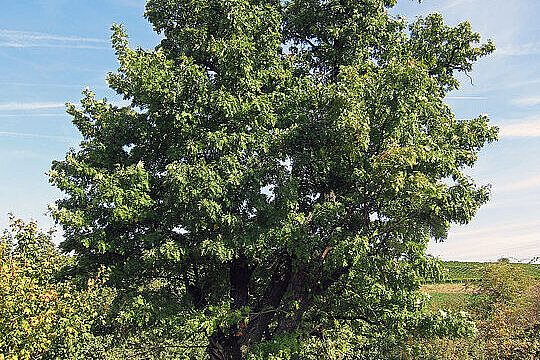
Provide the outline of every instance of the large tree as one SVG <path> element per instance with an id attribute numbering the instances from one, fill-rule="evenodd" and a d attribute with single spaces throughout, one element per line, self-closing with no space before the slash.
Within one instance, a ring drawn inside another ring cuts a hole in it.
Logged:
<path id="1" fill-rule="evenodd" d="M 164 39 L 154 50 L 131 49 L 121 26 L 114 26 L 112 40 L 120 65 L 118 71 L 107 76 L 109 85 L 131 105 L 117 108 L 86 90 L 81 107 L 68 106 L 83 139 L 78 150 L 71 150 L 63 161 L 54 162 L 49 179 L 66 194 L 52 211 L 65 230 L 64 250 L 76 254 L 79 272 L 87 275 L 105 265 L 111 269 L 109 283 L 123 294 L 116 304 L 152 310 L 152 321 L 176 319 L 189 346 L 203 346 L 210 359 L 238 359 L 259 354 L 298 354 L 305 344 L 349 333 L 358 358 L 376 349 L 373 344 L 391 344 L 418 326 L 420 277 L 432 270 L 433 260 L 424 253 L 428 241 L 445 239 L 450 223 L 467 223 L 488 198 L 489 188 L 477 186 L 466 174 L 483 145 L 496 139 L 497 131 L 484 115 L 470 120 L 458 120 L 443 100 L 448 92 L 458 87 L 456 72 L 470 72 L 474 61 L 494 50 L 492 43 L 481 44 L 467 22 L 449 28 L 437 13 L 410 23 L 387 12 L 396 0 L 148 0 L 145 15 Z"/>

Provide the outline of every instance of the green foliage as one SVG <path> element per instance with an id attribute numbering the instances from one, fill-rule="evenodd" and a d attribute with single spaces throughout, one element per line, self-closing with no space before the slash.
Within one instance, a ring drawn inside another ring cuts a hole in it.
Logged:
<path id="1" fill-rule="evenodd" d="M 90 277 L 104 265 L 111 271 L 107 283 L 118 291 L 110 331 L 117 331 L 129 339 L 142 330 L 171 328 L 168 337 L 205 349 L 210 359 L 269 358 L 298 358 L 329 343 L 335 344 L 328 357 L 389 358 L 410 331 L 464 334 L 468 328 L 465 317 L 427 313 L 419 289 L 421 276 L 439 277 L 438 264 L 424 253 L 429 239 L 443 240 L 451 223 L 467 223 L 488 197 L 489 187 L 476 185 L 464 170 L 474 165 L 478 152 L 486 143 L 496 140 L 497 132 L 484 115 L 472 120 L 457 120 L 443 99 L 448 91 L 458 86 L 454 71 L 469 71 L 477 58 L 493 51 L 492 43 L 476 45 L 480 39 L 465 22 L 454 28 L 444 25 L 439 15 L 431 15 L 410 25 L 387 14 L 394 0 L 292 0 L 149 0 L 144 14 L 164 39 L 154 50 L 131 49 L 122 26 L 113 26 L 112 42 L 121 66 L 107 77 L 110 87 L 131 104 L 124 107 L 113 106 L 86 90 L 80 107 L 72 105 L 67 109 L 84 138 L 78 150 L 71 150 L 64 159 L 53 163 L 49 180 L 65 194 L 51 211 L 66 233 L 61 249 L 76 254 L 71 274 Z M 155 340 L 158 329 L 147 335 Z M 423 319 L 432 329 L 422 328 Z"/>
<path id="2" fill-rule="evenodd" d="M 469 262 L 449 261 L 445 261 L 441 263 L 445 273 L 444 278 L 447 281 L 453 282 L 474 281 L 481 279 L 484 271 L 486 267 L 490 266 L 490 263 Z M 516 268 L 521 268 L 526 274 L 540 280 L 540 264 L 524 263 L 511 264 Z"/>
<path id="3" fill-rule="evenodd" d="M 540 286 L 537 280 L 527 274 L 524 267 L 504 262 L 490 264 L 484 264 L 479 283 L 475 283 L 475 291 L 471 294 L 432 294 L 432 302 L 439 308 L 448 305 L 458 310 L 469 310 L 478 330 L 474 337 L 466 337 L 459 339 L 455 339 L 442 336 L 411 339 L 408 358 L 437 359 L 506 359 L 510 360 L 525 359 L 536 359 L 540 354 Z"/>
<path id="4" fill-rule="evenodd" d="M 99 279 L 89 279 L 86 289 L 78 290 L 70 283 L 58 281 L 55 277 L 60 269 L 71 261 L 69 257 L 59 254 L 51 240 L 51 234 L 46 234 L 39 231 L 36 224 L 32 222 L 26 223 L 18 219 L 11 218 L 10 227 L 0 239 L 0 359 L 18 360 L 59 358 L 66 359 L 100 359 L 100 344 L 90 331 L 92 326 L 97 320 L 97 305 L 103 293 L 99 288 Z"/>
<path id="5" fill-rule="evenodd" d="M 533 282 L 533 278 L 525 273 L 523 270 L 512 264 L 501 262 L 496 264 L 489 264 L 483 269 L 482 280 L 478 285 L 482 301 L 488 305 L 485 311 L 489 311 L 489 305 L 498 304 L 502 304 L 510 306 L 514 306 L 524 299 L 522 298 L 531 286 Z"/>
<path id="6" fill-rule="evenodd" d="M 478 313 L 482 335 L 485 345 L 485 352 L 489 358 L 506 359 L 534 359 L 540 357 L 540 284 L 518 267 L 505 262 L 500 262 L 486 267 L 480 285 L 480 290 L 474 302 L 474 308 Z"/>
<path id="7" fill-rule="evenodd" d="M 468 303 L 469 299 L 472 295 L 468 294 L 456 293 L 431 293 L 430 296 L 430 303 L 434 309 L 451 309 L 457 311 L 464 309 Z"/>

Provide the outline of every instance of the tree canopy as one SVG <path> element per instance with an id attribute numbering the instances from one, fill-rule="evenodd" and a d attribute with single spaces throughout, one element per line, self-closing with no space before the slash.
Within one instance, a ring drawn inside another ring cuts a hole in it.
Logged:
<path id="1" fill-rule="evenodd" d="M 105 265 L 110 269 L 109 284 L 118 289 L 117 309 L 134 307 L 146 310 L 145 326 L 176 323 L 178 339 L 202 348 L 210 359 L 277 358 L 318 358 L 305 349 L 325 349 L 325 341 L 347 344 L 347 349 L 332 358 L 380 358 L 411 331 L 464 331 L 457 319 L 426 314 L 419 291 L 420 277 L 437 273 L 435 261 L 424 253 L 429 239 L 444 240 L 451 223 L 467 223 L 489 196 L 489 187 L 477 185 L 466 173 L 484 144 L 496 140 L 497 128 L 489 126 L 487 116 L 458 121 L 444 99 L 448 92 L 459 87 L 456 72 L 469 72 L 477 59 L 495 50 L 491 41 L 482 44 L 467 22 L 449 28 L 437 13 L 410 23 L 387 12 L 395 0 L 148 0 L 145 15 L 164 39 L 153 50 L 131 49 L 122 26 L 113 26 L 112 42 L 120 65 L 117 72 L 108 75 L 108 85 L 131 104 L 117 107 L 86 90 L 80 107 L 69 105 L 68 110 L 83 138 L 79 148 L 70 150 L 64 160 L 53 162 L 49 180 L 66 194 L 51 211 L 66 233 L 62 249 L 74 253 L 77 261 L 72 274 L 92 274 Z"/>

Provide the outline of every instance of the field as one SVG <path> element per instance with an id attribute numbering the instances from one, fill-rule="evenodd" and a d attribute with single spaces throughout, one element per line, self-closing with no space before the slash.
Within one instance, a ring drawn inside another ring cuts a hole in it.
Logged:
<path id="1" fill-rule="evenodd" d="M 441 283 L 459 283 L 472 282 L 480 280 L 483 268 L 490 263 L 468 262 L 444 261 L 442 264 L 445 270 L 445 276 Z M 512 264 L 523 269 L 525 273 L 535 278 L 540 280 L 540 264 Z M 424 283 L 432 283 L 434 282 L 429 280 Z"/>
<path id="2" fill-rule="evenodd" d="M 425 285 L 421 288 L 425 293 L 429 294 L 431 307 L 435 309 L 447 309 L 459 311 L 465 307 L 471 295 L 474 291 L 474 287 L 467 284 L 446 283 L 444 284 L 431 284 Z"/>
<path id="3" fill-rule="evenodd" d="M 477 288 L 476 283 L 481 280 L 483 269 L 490 263 L 445 261 L 442 264 L 446 274 L 442 280 L 438 282 L 427 280 L 422 287 L 422 290 L 430 295 L 432 308 L 440 309 L 446 308 L 456 310 L 463 308 Z M 512 265 L 523 270 L 524 273 L 531 276 L 540 282 L 540 264 L 517 264 Z"/>
<path id="4" fill-rule="evenodd" d="M 434 308 L 444 308 L 456 310 L 463 308 L 476 288 L 474 283 L 480 281 L 483 269 L 490 263 L 447 261 L 443 261 L 442 264 L 445 271 L 445 275 L 442 281 L 437 281 L 427 280 L 422 287 L 423 291 L 429 294 L 431 299 L 431 303 Z M 540 264 L 511 264 L 522 269 L 527 274 L 540 281 Z"/>
<path id="5" fill-rule="evenodd" d="M 540 307 L 540 264 L 514 264 L 500 263 L 493 265 L 478 263 L 443 262 L 442 266 L 447 269 L 446 278 L 436 283 L 426 281 L 422 287 L 422 291 L 429 296 L 428 305 L 430 309 L 441 314 L 456 313 L 465 314 L 474 323 L 477 330 L 474 335 L 457 339 L 441 337 L 418 341 L 414 344 L 421 350 L 406 359 L 470 360 L 493 359 L 519 360 L 524 359 L 540 359 L 539 311 Z M 483 271 L 486 266 L 490 266 L 488 271 Z"/>

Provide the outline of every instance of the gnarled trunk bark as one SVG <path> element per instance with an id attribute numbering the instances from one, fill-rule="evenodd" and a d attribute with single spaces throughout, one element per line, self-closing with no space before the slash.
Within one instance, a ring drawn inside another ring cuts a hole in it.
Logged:
<path id="1" fill-rule="evenodd" d="M 228 328 L 220 328 L 211 336 L 207 350 L 211 360 L 244 360 L 249 350 L 253 345 L 262 342 L 266 336 L 277 335 L 295 331 L 301 323 L 305 312 L 313 305 L 313 297 L 322 293 L 343 275 L 348 272 L 349 267 L 338 268 L 322 279 L 322 262 L 332 248 L 328 248 L 323 254 L 320 263 L 311 270 L 307 268 L 301 268 L 293 270 L 293 262 L 291 257 L 285 253 L 278 254 L 273 273 L 264 292 L 250 315 L 248 324 L 233 325 Z M 238 309 L 249 304 L 249 285 L 252 272 L 244 256 L 240 255 L 229 263 L 230 289 L 230 294 L 233 301 L 231 305 L 233 309 Z M 277 324 L 270 329 L 270 324 L 275 320 Z M 294 303 L 296 307 L 290 307 Z M 285 297 L 286 292 L 290 295 Z"/>
<path id="2" fill-rule="evenodd" d="M 242 360 L 245 354 L 242 355 L 241 346 L 236 335 L 232 334 L 226 334 L 219 328 L 210 338 L 209 344 L 207 348 L 207 352 L 209 355 L 210 360 Z"/>

